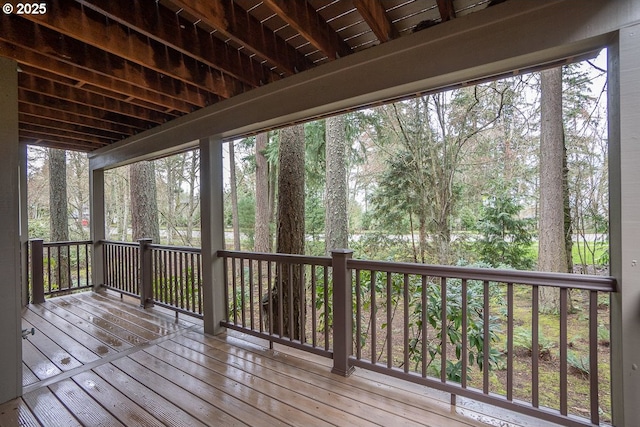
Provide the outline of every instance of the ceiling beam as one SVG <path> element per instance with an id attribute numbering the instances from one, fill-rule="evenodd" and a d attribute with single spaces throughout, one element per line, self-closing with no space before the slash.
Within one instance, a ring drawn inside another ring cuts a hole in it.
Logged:
<path id="1" fill-rule="evenodd" d="M 100 108 L 104 110 L 115 111 L 127 116 L 147 119 L 150 111 L 155 111 L 159 117 L 164 117 L 165 121 L 175 118 L 182 114 L 168 113 L 160 106 L 141 106 L 129 101 L 95 93 L 85 89 L 85 87 L 79 87 L 40 77 L 36 75 L 29 74 L 24 69 L 18 76 L 18 83 L 20 87 L 36 92 L 88 106 Z"/>
<path id="2" fill-rule="evenodd" d="M 64 10 L 64 13 L 18 15 L 62 34 L 104 50 L 112 54 L 162 74 L 167 75 L 203 90 L 212 92 L 224 98 L 229 98 L 243 91 L 242 85 L 229 76 L 224 76 L 221 72 L 182 54 L 142 35 L 132 31 L 118 23 L 108 19 L 104 16 L 75 2 L 65 2 L 61 6 L 59 0 L 52 0 L 51 10 Z"/>
<path id="3" fill-rule="evenodd" d="M 19 123 L 19 130 L 24 134 L 39 135 L 53 137 L 62 141 L 68 140 L 69 142 L 74 141 L 78 141 L 93 144 L 91 145 L 96 145 L 96 148 L 109 145 L 115 141 L 111 139 L 100 137 L 95 135 L 91 136 L 68 131 L 35 125 L 27 123 Z"/>
<path id="4" fill-rule="evenodd" d="M 35 104 L 28 104 L 23 102 L 19 102 L 19 114 L 42 119 L 65 123 L 69 125 L 77 125 L 77 123 L 81 123 L 85 126 L 96 129 L 119 133 L 125 135 L 135 135 L 145 128 L 137 127 L 122 123 L 113 123 L 102 119 L 85 117 L 66 111 L 61 111 Z"/>
<path id="5" fill-rule="evenodd" d="M 34 92 L 53 98 L 64 100 L 89 107 L 94 107 L 103 110 L 116 112 L 125 116 L 151 121 L 160 121 L 161 123 L 177 117 L 177 115 L 152 110 L 135 105 L 128 102 L 111 98 L 105 96 L 92 93 L 81 88 L 73 87 L 38 77 L 26 75 L 24 72 L 19 74 L 19 87 Z"/>
<path id="6" fill-rule="evenodd" d="M 315 47 L 326 55 L 331 60 L 346 56 L 351 53 L 351 48 L 316 11 L 309 2 L 305 1 L 275 0 L 263 0 L 263 3 L 275 12 Z"/>
<path id="7" fill-rule="evenodd" d="M 96 11 L 121 24 L 125 25 L 142 34 L 154 40 L 168 45 L 174 49 L 233 77 L 238 79 L 251 86 L 255 87 L 280 79 L 279 75 L 248 56 L 231 47 L 226 43 L 185 19 L 153 0 L 78 0 L 81 4 Z"/>
<path id="8" fill-rule="evenodd" d="M 442 23 L 456 18 L 456 15 L 453 3 L 453 0 L 437 0 L 437 3 Z"/>
<path id="9" fill-rule="evenodd" d="M 172 3 L 198 18 L 221 33 L 225 37 L 233 40 L 250 51 L 266 59 L 280 68 L 288 75 L 311 68 L 313 64 L 293 47 L 234 2 L 226 0 L 212 0 L 205 2 L 198 0 L 172 0 Z"/>
<path id="10" fill-rule="evenodd" d="M 129 62 L 92 46 L 88 46 L 74 39 L 61 37 L 54 31 L 31 22 L 14 16 L 0 13 L 0 40 L 9 44 L 0 44 L 0 55 L 16 59 L 19 63 L 23 60 L 37 60 L 43 55 L 54 60 L 47 70 L 64 76 L 68 70 L 68 66 L 57 69 L 52 67 L 63 63 L 134 85 L 163 95 L 172 94 L 186 102 L 201 107 L 213 104 L 219 100 L 215 95 L 198 89 L 185 83 Z M 25 48 L 32 53 L 24 53 Z M 34 66 L 39 66 L 34 63 L 27 62 Z"/>
<path id="11" fill-rule="evenodd" d="M 400 36 L 398 31 L 391 21 L 384 8 L 380 0 L 353 0 L 354 5 L 381 43 L 387 42 Z"/>
<path id="12" fill-rule="evenodd" d="M 27 90 L 19 87 L 19 102 L 32 105 L 42 106 L 62 112 L 70 112 L 78 117 L 101 120 L 117 124 L 124 124 L 142 130 L 151 128 L 164 122 L 162 119 L 149 115 L 148 119 L 133 118 L 105 110 L 100 109 L 93 107 L 89 107 Z"/>
<path id="13" fill-rule="evenodd" d="M 19 121 L 26 124 L 54 129 L 66 132 L 72 132 L 76 134 L 88 136 L 96 136 L 114 141 L 124 139 L 125 137 L 133 135 L 133 132 L 127 132 L 127 133 L 120 131 L 103 129 L 84 124 L 80 125 L 55 120 L 51 118 L 46 118 L 39 116 L 32 115 L 21 112 L 19 114 Z"/>
<path id="14" fill-rule="evenodd" d="M 45 135 L 19 131 L 19 142 L 23 144 L 48 148 L 55 148 L 65 150 L 88 152 L 101 148 L 88 142 L 74 141 L 70 141 L 63 138 L 56 138 Z"/>

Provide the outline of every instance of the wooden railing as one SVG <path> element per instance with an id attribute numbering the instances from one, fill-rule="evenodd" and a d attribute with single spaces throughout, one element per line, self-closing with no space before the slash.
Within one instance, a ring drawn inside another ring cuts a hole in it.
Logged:
<path id="1" fill-rule="evenodd" d="M 46 297 L 65 294 L 91 288 L 91 241 L 45 242 L 40 239 L 32 239 L 30 243 L 31 302 L 36 303 L 43 303 Z"/>
<path id="2" fill-rule="evenodd" d="M 199 248 L 168 246 L 151 244 L 151 239 L 141 239 L 138 243 L 102 241 L 104 252 L 104 287 L 123 294 L 139 298 L 143 307 L 158 305 L 180 313 L 202 318 L 203 312 L 202 297 L 201 257 Z"/>
<path id="3" fill-rule="evenodd" d="M 598 345 L 600 327 L 608 331 L 606 311 L 610 293 L 615 291 L 616 281 L 610 277 L 367 261 L 350 259 L 350 251 L 336 251 L 329 257 L 312 257 L 227 251 L 219 251 L 218 256 L 225 258 L 228 311 L 226 327 L 333 358 L 334 372 L 348 375 L 355 365 L 452 393 L 452 398 L 463 396 L 564 425 L 588 425 L 600 423 L 601 402 L 599 393 L 610 387 L 608 375 L 599 364 L 609 353 Z M 293 305 L 284 306 L 267 295 L 300 289 L 299 311 L 303 320 L 296 326 L 290 324 L 288 330 L 298 330 L 294 337 L 281 332 L 287 321 L 292 322 Z M 559 313 L 540 314 L 542 293 L 557 298 Z M 577 384 L 576 376 L 583 376 L 587 391 L 580 395 L 580 401 L 570 401 L 568 389 Z M 579 318 L 569 312 L 569 298 L 582 306 Z M 287 270 L 294 281 L 281 280 Z"/>

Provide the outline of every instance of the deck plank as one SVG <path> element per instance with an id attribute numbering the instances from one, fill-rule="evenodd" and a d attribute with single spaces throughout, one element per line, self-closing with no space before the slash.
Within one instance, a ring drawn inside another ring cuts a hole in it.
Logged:
<path id="1" fill-rule="evenodd" d="M 86 338 L 86 333 L 101 343 L 97 348 L 101 350 L 96 352 L 102 355 L 110 353 L 112 351 L 106 351 L 100 346 L 105 346 L 117 352 L 132 347 L 132 345 L 124 340 L 119 338 L 105 330 L 95 325 L 89 320 L 87 320 L 51 302 L 50 301 L 40 305 L 33 310 L 45 310 L 44 312 L 38 311 L 40 313 L 57 326 L 62 328 L 68 333 L 67 325 L 60 325 L 56 318 L 52 318 L 44 313 L 49 313 L 64 320 L 70 324 L 83 332 L 78 337 L 78 339 Z"/>
<path id="2" fill-rule="evenodd" d="M 37 382 L 41 380 L 31 371 L 31 369 L 23 362 L 22 370 L 23 386 L 25 386 L 36 383 Z"/>
<path id="3" fill-rule="evenodd" d="M 199 426 L 208 424 L 215 425 L 236 426 L 247 425 L 221 411 L 198 397 L 194 396 L 170 382 L 128 358 L 124 358 L 113 362 L 113 364 L 103 366 L 94 370 L 99 374 L 113 384 L 125 385 L 130 390 L 135 390 L 138 398 L 151 408 L 151 412 L 161 414 L 166 418 L 162 419 L 170 425 L 182 424 L 193 426 Z"/>
<path id="4" fill-rule="evenodd" d="M 26 310 L 23 314 L 23 319 L 29 322 L 37 330 L 36 335 L 42 334 L 52 340 L 63 349 L 74 356 L 74 358 L 83 364 L 96 360 L 100 358 L 96 353 L 92 351 L 79 341 L 73 338 L 54 326 L 34 312 L 30 310 Z M 30 339 L 36 338 L 34 334 Z"/>
<path id="5" fill-rule="evenodd" d="M 22 345 L 23 353 L 23 362 L 33 373 L 40 380 L 52 377 L 63 372 L 36 347 L 28 340 L 24 340 Z"/>
<path id="6" fill-rule="evenodd" d="M 39 329 L 33 336 L 29 336 L 28 341 L 32 343 L 41 353 L 58 367 L 62 372 L 82 366 L 82 363 L 73 356 L 56 342 L 55 342 L 45 334 L 39 332 Z M 33 324 L 23 319 L 22 324 L 23 328 L 31 329 L 32 328 L 36 329 Z M 74 350 L 86 349 L 83 347 L 79 346 Z"/>
<path id="7" fill-rule="evenodd" d="M 26 404 L 22 398 L 18 398 L 0 405 L 0 426 L 5 427 L 21 426 L 26 427 L 40 427 L 41 425 L 33 413 Z"/>
<path id="8" fill-rule="evenodd" d="M 142 353 L 134 354 L 131 358 L 161 374 L 182 387 L 223 409 L 230 411 L 248 425 L 261 426 L 291 425 L 293 420 L 300 425 L 318 424 L 317 420 L 306 413 L 292 406 L 246 388 L 240 384 L 230 380 L 219 373 L 210 370 L 197 363 L 181 357 L 176 354 L 155 346 Z"/>
<path id="9" fill-rule="evenodd" d="M 49 386 L 49 388 L 58 399 L 73 413 L 80 423 L 86 426 L 95 426 L 114 427 L 125 426 L 94 400 L 72 380 L 68 379 Z"/>
<path id="10" fill-rule="evenodd" d="M 68 427 L 81 426 L 80 422 L 74 416 L 56 397 L 48 388 L 42 388 L 22 396 L 25 402 L 33 413 L 37 416 L 39 422 L 45 426 L 64 426 Z"/>

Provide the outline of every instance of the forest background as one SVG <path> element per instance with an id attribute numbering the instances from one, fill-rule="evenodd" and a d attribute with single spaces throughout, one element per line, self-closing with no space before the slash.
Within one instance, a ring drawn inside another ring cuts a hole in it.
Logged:
<path id="1" fill-rule="evenodd" d="M 325 254 L 326 218 L 339 215 L 325 215 L 333 189 L 326 157 L 341 146 L 347 177 L 347 215 L 348 245 L 358 258 L 465 265 L 471 263 L 487 266 L 526 269 L 536 269 L 541 211 L 540 178 L 546 176 L 541 164 L 541 73 L 533 73 L 423 96 L 304 124 L 304 213 L 305 253 L 313 255 Z M 608 203 L 606 89 L 602 57 L 562 67 L 562 118 L 566 165 L 566 207 L 572 268 L 577 272 L 597 273 L 608 266 Z M 225 214 L 228 246 L 246 250 L 270 251 L 275 249 L 280 131 L 224 143 Z M 160 243 L 199 247 L 199 154 L 196 150 L 148 162 L 147 169 L 155 177 L 145 191 L 151 191 L 157 205 Z M 30 237 L 53 240 L 53 185 L 61 179 L 50 176 L 52 162 L 61 160 L 58 151 L 30 147 L 28 172 Z M 132 195 L 144 190 L 132 186 L 131 167 L 122 167 L 105 173 L 107 239 L 128 241 L 133 238 L 132 223 Z M 66 210 L 70 240 L 89 238 L 88 162 L 85 153 L 67 152 L 63 161 L 66 165 Z M 327 143 L 332 120 L 340 129 L 338 147 Z"/>

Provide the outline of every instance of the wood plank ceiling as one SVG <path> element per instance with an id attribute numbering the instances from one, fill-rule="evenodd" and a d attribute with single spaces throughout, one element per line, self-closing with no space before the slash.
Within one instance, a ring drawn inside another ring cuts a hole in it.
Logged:
<path id="1" fill-rule="evenodd" d="M 199 109 L 252 89 L 428 27 L 480 10 L 505 0 L 131 0 L 46 0 L 46 13 L 18 14 L 16 1 L 12 13 L 0 13 L 0 56 L 16 59 L 19 66 L 19 111 L 20 143 L 82 151 L 92 151 Z"/>

